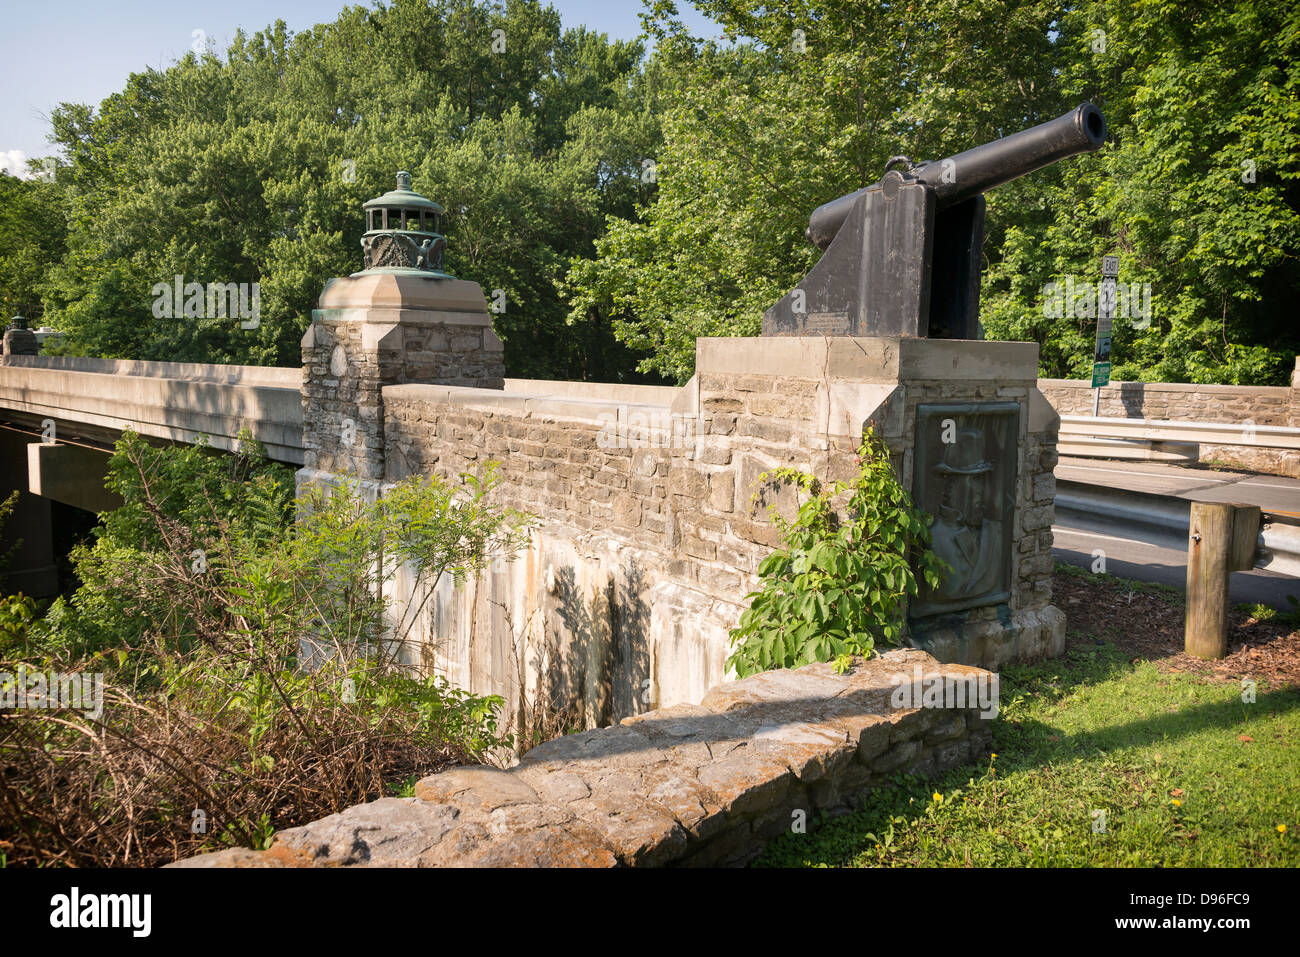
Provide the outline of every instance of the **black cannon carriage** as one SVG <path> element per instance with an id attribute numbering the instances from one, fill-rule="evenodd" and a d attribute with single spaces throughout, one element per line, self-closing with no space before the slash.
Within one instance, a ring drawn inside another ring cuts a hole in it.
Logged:
<path id="1" fill-rule="evenodd" d="M 1066 158 L 1102 147 L 1106 133 L 1106 122 L 1095 105 L 1085 103 L 1061 117 L 945 159 L 915 164 L 905 156 L 892 157 L 878 182 L 820 206 L 811 214 L 806 237 L 826 253 L 797 286 L 763 315 L 762 330 L 764 336 L 834 335 L 980 339 L 978 302 L 986 191 Z"/>

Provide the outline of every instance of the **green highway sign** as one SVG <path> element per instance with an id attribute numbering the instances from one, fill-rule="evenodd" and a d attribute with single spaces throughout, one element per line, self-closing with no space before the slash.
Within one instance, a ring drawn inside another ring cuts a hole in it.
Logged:
<path id="1" fill-rule="evenodd" d="M 1108 385 L 1110 377 L 1111 363 L 1107 362 L 1095 362 L 1093 367 L 1092 388 L 1098 388 Z"/>

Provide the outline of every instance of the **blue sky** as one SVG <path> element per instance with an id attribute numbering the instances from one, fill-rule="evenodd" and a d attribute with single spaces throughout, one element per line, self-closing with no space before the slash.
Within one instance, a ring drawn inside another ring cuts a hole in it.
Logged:
<path id="1" fill-rule="evenodd" d="M 345 0 L 109 0 L 13 0 L 0 15 L 0 62 L 4 65 L 0 115 L 0 167 L 13 172 L 26 167 L 21 160 L 54 152 L 45 138 L 49 131 L 48 114 L 59 102 L 87 102 L 97 105 L 105 96 L 122 88 L 129 74 L 148 67 L 163 68 L 189 50 L 199 29 L 222 51 L 239 26 L 251 33 L 280 18 L 294 31 L 335 19 Z M 567 26 L 585 25 L 618 38 L 634 38 L 640 31 L 641 0 L 550 0 Z M 688 0 L 678 0 L 683 19 L 700 34 L 711 35 L 705 19 L 693 10 Z"/>

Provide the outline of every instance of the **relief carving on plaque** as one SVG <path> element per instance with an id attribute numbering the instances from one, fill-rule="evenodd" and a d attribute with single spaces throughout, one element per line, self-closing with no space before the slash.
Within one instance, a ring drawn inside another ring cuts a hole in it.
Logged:
<path id="1" fill-rule="evenodd" d="M 1015 513 L 1019 423 L 1019 403 L 1014 402 L 923 404 L 917 407 L 913 499 L 932 516 L 932 549 L 947 565 L 937 588 L 931 589 L 923 583 L 909 613 L 913 619 L 1006 602 L 1010 595 L 1011 549 Z"/>

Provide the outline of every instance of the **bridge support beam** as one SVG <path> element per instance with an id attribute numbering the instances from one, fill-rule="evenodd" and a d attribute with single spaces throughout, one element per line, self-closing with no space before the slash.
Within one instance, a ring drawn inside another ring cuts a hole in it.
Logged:
<path id="1" fill-rule="evenodd" d="M 28 489 L 32 494 L 94 513 L 115 509 L 122 504 L 122 497 L 104 487 L 110 455 L 107 451 L 81 446 L 58 443 L 32 443 L 27 446 Z"/>

